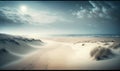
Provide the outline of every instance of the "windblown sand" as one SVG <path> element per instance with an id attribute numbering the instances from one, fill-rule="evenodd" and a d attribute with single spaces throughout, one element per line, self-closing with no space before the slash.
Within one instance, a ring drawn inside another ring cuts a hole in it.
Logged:
<path id="1" fill-rule="evenodd" d="M 13 62 L 3 67 L 2 69 L 6 69 L 8 70 L 12 69 L 17 70 L 40 70 L 40 69 L 44 70 L 48 70 L 52 69 L 56 70 L 71 69 L 75 70 L 80 69 L 84 70 L 91 69 L 120 69 L 119 67 L 120 65 L 120 46 L 116 49 L 111 48 L 111 52 L 117 56 L 109 57 L 111 58 L 105 57 L 105 59 L 101 60 L 97 60 L 93 57 L 91 57 L 91 54 L 90 54 L 92 50 L 99 47 L 110 48 L 112 46 L 114 47 L 115 42 L 116 43 L 120 43 L 120 38 L 103 38 L 85 37 L 50 37 L 48 38 L 40 38 L 45 44 L 42 46 L 37 45 L 33 47 L 39 48 L 39 49 L 23 57 L 21 60 Z M 102 55 L 103 57 L 105 56 L 103 55 Z M 102 57 L 100 58 L 102 59 Z"/>

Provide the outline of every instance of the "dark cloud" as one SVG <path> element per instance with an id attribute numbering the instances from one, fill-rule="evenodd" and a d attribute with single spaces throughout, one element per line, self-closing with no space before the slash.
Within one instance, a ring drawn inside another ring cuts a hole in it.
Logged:
<path id="1" fill-rule="evenodd" d="M 1 8 L 0 9 L 0 24 L 3 25 L 17 25 L 29 23 L 30 16 L 29 15 L 25 15 L 21 13 L 17 10 L 12 8 L 13 9 L 11 9 L 7 7 L 3 7 Z"/>
<path id="2" fill-rule="evenodd" d="M 119 15 L 120 11 L 120 1 L 115 2 L 117 1 L 85 1 L 88 3 L 84 5 L 79 5 L 80 8 L 78 10 L 78 7 L 76 11 L 75 9 L 72 14 L 73 14 L 74 17 L 78 17 L 76 18 L 81 21 L 85 20 L 83 21 L 88 23 L 85 24 L 90 24 L 90 27 L 93 27 L 89 29 L 91 29 L 95 28 L 94 30 L 100 31 L 100 33 L 113 33 L 111 34 L 116 33 L 114 34 L 119 33 L 120 33 L 119 29 L 120 30 L 119 26 L 120 26 L 119 20 L 120 22 L 120 13 Z"/>
<path id="3" fill-rule="evenodd" d="M 115 4 L 116 2 L 101 1 L 90 1 L 88 2 L 90 6 L 86 8 L 85 6 L 81 6 L 79 10 L 78 8 L 78 10 L 73 12 L 73 15 L 77 16 L 77 17 L 82 19 L 83 18 L 96 18 L 99 19 L 97 18 L 102 19 L 110 19 L 114 20 L 112 19 L 116 20 L 120 18 L 120 16 L 119 11 L 120 13 L 119 7 L 115 6 Z"/>
<path id="4" fill-rule="evenodd" d="M 10 27 L 12 26 L 5 26 L 7 25 L 17 25 L 12 27 L 13 30 L 13 27 L 17 28 L 15 26 L 22 27 L 18 25 L 26 26 L 25 27 L 21 29 L 23 29 L 29 26 L 33 26 L 31 27 L 32 29 L 34 25 L 34 29 L 36 29 L 35 27 L 43 28 L 43 26 L 46 27 L 46 26 L 51 28 L 46 28 L 49 29 L 53 28 L 60 30 L 67 30 L 74 33 L 94 33 L 92 34 L 101 33 L 99 34 L 108 33 L 120 33 L 119 29 L 120 23 L 119 25 L 120 15 L 120 4 L 119 6 L 120 1 L 116 2 L 118 1 L 113 2 L 115 1 L 74 1 L 66 2 L 68 1 L 62 2 L 46 2 L 48 3 L 42 2 L 29 2 L 25 3 L 23 0 L 23 2 L 19 2 L 15 5 L 17 6 L 9 6 L 15 3 L 13 2 L 9 3 L 7 8 L 6 6 L 6 2 L 4 2 L 2 8 L 0 5 L 0 25 L 0 29 L 3 28 L 3 30 L 7 28 L 8 30 L 12 28 Z M 19 11 L 21 11 L 21 6 L 23 6 L 23 5 L 27 7 L 27 11 L 23 14 L 24 13 Z M 6 25 L 4 26 L 2 28 L 1 26 L 4 25 Z M 72 11 L 72 15 L 71 13 Z"/>

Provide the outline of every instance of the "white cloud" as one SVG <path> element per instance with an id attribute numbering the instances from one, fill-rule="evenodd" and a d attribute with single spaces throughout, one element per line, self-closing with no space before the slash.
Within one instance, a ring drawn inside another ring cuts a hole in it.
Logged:
<path id="1" fill-rule="evenodd" d="M 0 9 L 1 14 L 0 17 L 1 21 L 0 22 L 3 22 L 2 18 L 3 19 L 4 17 L 5 23 L 10 24 L 10 23 L 15 24 L 39 24 L 37 25 L 42 24 L 52 24 L 58 22 L 68 22 L 68 20 L 61 16 L 57 14 L 49 12 L 43 11 L 38 11 L 40 12 L 31 10 L 28 9 L 27 12 L 24 13 L 20 11 L 22 10 L 7 7 L 3 7 L 1 8 Z M 9 19 L 10 21 L 11 22 L 8 21 Z"/>
<path id="2" fill-rule="evenodd" d="M 4 24 L 23 24 L 27 22 L 28 22 L 25 15 L 21 14 L 17 9 L 13 9 L 6 7 L 1 7 L 0 10 L 1 13 L 0 18 L 0 22 L 3 23 L 4 21 Z"/>
<path id="3" fill-rule="evenodd" d="M 111 3 L 107 2 L 91 1 L 89 1 L 89 3 L 92 7 L 89 8 L 91 9 L 86 8 L 81 6 L 79 10 L 75 11 L 74 10 L 72 14 L 78 18 L 82 19 L 85 18 L 98 18 L 111 19 L 114 17 L 110 15 L 114 12 L 114 8 L 113 10 L 114 7 Z"/>
<path id="4" fill-rule="evenodd" d="M 32 24 L 53 24 L 61 22 L 65 22 L 69 23 L 67 22 L 73 22 L 71 21 L 68 19 L 67 19 L 63 16 L 62 15 L 51 12 L 45 11 L 38 11 L 40 12 L 36 11 L 31 11 L 27 14 L 31 16 L 31 20 Z"/>
<path id="5" fill-rule="evenodd" d="M 29 14 L 31 17 L 33 22 L 38 24 L 43 23 L 48 23 L 46 24 L 57 22 L 55 21 L 60 21 L 61 17 L 60 17 L 56 15 L 54 15 L 48 12 L 42 12 L 44 11 L 37 13 L 36 12 L 32 12 Z"/>

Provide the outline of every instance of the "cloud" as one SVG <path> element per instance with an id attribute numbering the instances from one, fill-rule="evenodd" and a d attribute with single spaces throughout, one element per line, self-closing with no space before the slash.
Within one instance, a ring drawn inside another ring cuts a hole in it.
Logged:
<path id="1" fill-rule="evenodd" d="M 95 18 L 99 19 L 97 18 L 102 19 L 119 19 L 120 17 L 119 13 L 120 11 L 112 2 L 104 1 L 90 1 L 88 2 L 89 6 L 87 9 L 85 6 L 81 6 L 80 9 L 76 10 L 78 11 L 73 11 L 72 14 L 78 18 L 82 19 L 85 18 L 90 18 L 88 19 L 93 18 L 97 19 Z"/>
<path id="2" fill-rule="evenodd" d="M 31 15 L 32 21 L 36 24 L 42 24 L 40 23 L 45 24 L 43 23 L 48 24 L 58 22 L 66 22 L 68 21 L 61 16 L 57 15 L 53 13 L 42 11 L 38 12 L 40 13 L 36 12 L 30 12 L 29 14 Z"/>
<path id="3" fill-rule="evenodd" d="M 23 24 L 28 23 L 28 21 L 26 17 L 26 15 L 24 15 L 17 10 L 15 9 L 11 9 L 7 7 L 3 7 L 1 8 L 0 9 L 0 14 L 1 12 L 0 17 L 0 24 L 4 24 L 2 25 L 7 24 Z"/>
<path id="4" fill-rule="evenodd" d="M 13 25 L 11 24 L 15 25 L 16 23 L 16 25 L 25 24 L 48 24 L 58 22 L 67 22 L 67 20 L 63 18 L 63 17 L 53 13 L 44 11 L 36 12 L 38 11 L 29 11 L 25 13 L 20 11 L 21 10 L 13 8 L 5 7 L 1 7 L 0 10 L 0 24 L 3 25 L 7 24 L 8 25 Z"/>

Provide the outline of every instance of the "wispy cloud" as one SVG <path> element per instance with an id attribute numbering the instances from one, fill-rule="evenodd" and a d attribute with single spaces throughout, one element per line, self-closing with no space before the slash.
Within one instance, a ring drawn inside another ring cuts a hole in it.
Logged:
<path id="1" fill-rule="evenodd" d="M 90 4 L 89 8 L 87 8 L 83 6 L 79 7 L 81 8 L 76 11 L 72 11 L 74 12 L 72 14 L 78 18 L 82 19 L 83 18 L 96 18 L 109 19 L 114 19 L 112 18 L 117 19 L 120 17 L 119 12 L 119 10 L 110 2 L 102 1 L 104 2 L 96 1 L 89 1 L 89 6 Z M 117 16 L 113 14 L 119 14 Z"/>
<path id="2" fill-rule="evenodd" d="M 49 12 L 41 11 L 39 12 L 30 12 L 29 15 L 31 16 L 32 20 L 35 24 L 52 24 L 58 22 L 67 22 L 67 20 L 63 17 L 62 16 Z"/>
<path id="3" fill-rule="evenodd" d="M 67 22 L 67 20 L 63 17 L 57 14 L 49 12 L 43 11 L 38 11 L 40 12 L 34 11 L 29 11 L 25 13 L 22 12 L 18 9 L 6 7 L 1 7 L 0 10 L 0 24 L 18 24 L 16 25 L 21 24 L 39 24 L 37 25 L 42 24 L 52 24 L 58 22 Z"/>
<path id="4" fill-rule="evenodd" d="M 23 24 L 28 23 L 28 19 L 27 18 L 26 19 L 27 15 L 24 15 L 21 13 L 16 9 L 11 9 L 7 7 L 4 7 L 0 8 L 0 14 L 1 12 L 0 17 L 0 23 L 3 24 Z"/>

